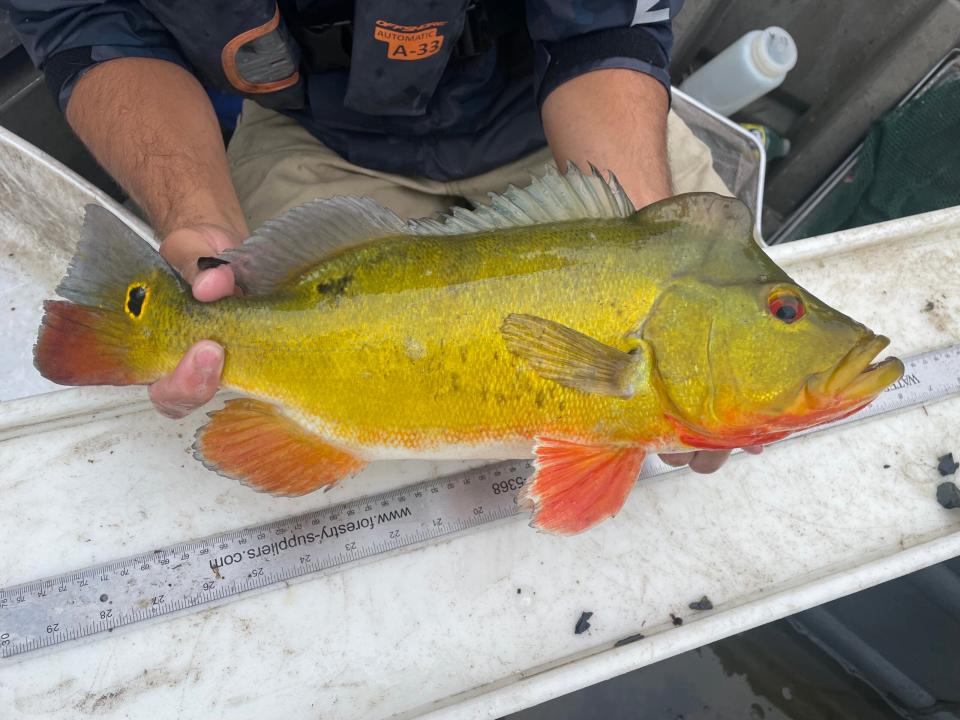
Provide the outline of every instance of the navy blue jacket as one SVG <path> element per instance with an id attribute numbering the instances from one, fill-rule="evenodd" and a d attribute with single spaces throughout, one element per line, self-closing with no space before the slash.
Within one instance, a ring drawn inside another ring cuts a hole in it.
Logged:
<path id="1" fill-rule="evenodd" d="M 366 167 L 442 180 L 469 177 L 511 161 L 546 144 L 538 108 L 553 89 L 575 76 L 601 68 L 628 68 L 652 75 L 669 90 L 668 64 L 672 41 L 670 18 L 677 13 L 683 0 L 525 0 L 526 31 L 519 55 L 514 41 L 508 51 L 503 40 L 469 53 L 456 52 L 469 0 L 279 0 L 210 0 L 0 0 L 34 63 L 42 69 L 63 110 L 78 79 L 95 64 L 120 57 L 146 57 L 174 62 L 198 76 L 207 87 L 248 97 L 297 119 L 316 137 L 350 161 Z M 344 65 L 317 65 L 304 38 L 317 28 L 317 21 L 350 20 L 350 41 Z"/>

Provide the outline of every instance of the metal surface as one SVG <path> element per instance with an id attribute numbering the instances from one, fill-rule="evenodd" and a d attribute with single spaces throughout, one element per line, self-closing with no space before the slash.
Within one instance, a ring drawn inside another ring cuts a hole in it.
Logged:
<path id="1" fill-rule="evenodd" d="M 955 651 L 960 638 L 960 557 L 918 571 L 908 576 L 800 613 L 789 619 L 789 623 L 847 672 L 865 682 L 901 717 L 913 720 L 960 720 L 960 655 Z"/>
<path id="2" fill-rule="evenodd" d="M 0 590 L 0 656 L 8 658 L 155 618 L 225 601 L 235 596 L 317 573 L 333 571 L 390 552 L 408 548 L 517 515 L 516 493 L 533 472 L 530 461 L 508 461 L 341 504 L 331 508 L 149 552 L 126 559 Z M 960 344 L 908 358 L 905 375 L 863 412 L 835 423 L 796 434 L 805 434 L 938 400 L 960 391 Z M 678 470 L 654 458 L 644 466 L 641 480 Z"/>
<path id="3" fill-rule="evenodd" d="M 4 57 L 14 49 L 20 45 L 20 41 L 13 29 L 9 19 L 9 11 L 5 10 L 0 10 L 0 58 Z"/>

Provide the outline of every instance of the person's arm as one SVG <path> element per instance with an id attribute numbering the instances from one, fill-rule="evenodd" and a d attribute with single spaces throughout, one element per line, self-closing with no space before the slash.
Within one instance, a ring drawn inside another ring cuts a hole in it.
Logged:
<path id="1" fill-rule="evenodd" d="M 545 133 L 559 167 L 563 169 L 570 160 L 586 171 L 590 162 L 602 171 L 613 171 L 635 206 L 641 207 L 672 195 L 666 151 L 666 122 L 669 100 L 664 86 L 649 75 L 627 69 L 614 68 L 596 70 L 575 77 L 556 88 L 544 101 L 541 112 Z"/>
<path id="2" fill-rule="evenodd" d="M 247 227 L 231 181 L 220 130 L 209 99 L 197 80 L 179 65 L 162 60 L 134 57 L 108 61 L 94 66 L 78 80 L 72 90 L 66 112 L 69 123 L 97 159 L 143 209 L 162 241 L 161 253 L 191 284 L 195 298 L 208 302 L 234 293 L 233 275 L 227 265 L 199 272 L 196 260 L 202 256 L 214 256 L 226 248 L 240 243 L 247 236 Z M 210 341 L 200 341 L 188 351 L 174 372 L 151 386 L 149 394 L 161 413 L 178 418 L 208 401 L 217 390 L 224 357 L 222 348 Z"/>
<path id="3" fill-rule="evenodd" d="M 669 20 L 664 21 L 659 15 L 675 13 L 680 3 L 658 2 L 648 11 L 650 24 L 636 23 L 637 3 L 609 3 L 606 13 L 568 12 L 569 6 L 546 0 L 528 0 L 528 19 L 540 58 L 537 88 L 545 134 L 560 169 L 573 160 L 582 170 L 592 164 L 602 171 L 612 170 L 637 208 L 672 195 L 667 154 L 666 126 L 669 103 L 667 69 L 672 38 Z M 695 472 L 712 473 L 726 461 L 730 451 L 700 451 L 662 455 L 663 460 L 673 466 L 689 465 Z M 758 445 L 744 448 L 753 455 L 763 450 Z"/>
<path id="4" fill-rule="evenodd" d="M 144 209 L 162 241 L 161 253 L 184 275 L 199 300 L 213 300 L 233 293 L 233 272 L 224 267 L 197 273 L 196 259 L 240 242 L 247 235 L 244 220 L 229 178 L 221 136 L 207 96 L 189 71 L 190 65 L 166 27 L 140 3 L 121 0 L 0 0 L 11 24 L 34 64 L 42 70 L 52 95 L 81 139 L 90 147 L 96 157 Z M 177 418 L 210 399 L 218 387 L 224 352 L 217 344 L 205 340 L 191 348 L 173 373 L 151 386 L 150 395 L 161 412 Z"/>

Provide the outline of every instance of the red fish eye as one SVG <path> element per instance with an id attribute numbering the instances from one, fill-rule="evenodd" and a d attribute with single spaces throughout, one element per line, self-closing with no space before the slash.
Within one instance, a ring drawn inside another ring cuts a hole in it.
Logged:
<path id="1" fill-rule="evenodd" d="M 770 297 L 768 305 L 770 311 L 773 316 L 786 323 L 790 324 L 795 322 L 802 318 L 805 313 L 804 304 L 800 298 L 790 293 L 776 293 Z"/>

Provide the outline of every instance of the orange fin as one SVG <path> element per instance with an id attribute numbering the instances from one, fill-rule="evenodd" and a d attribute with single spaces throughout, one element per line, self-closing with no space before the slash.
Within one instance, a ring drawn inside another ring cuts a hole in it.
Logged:
<path id="1" fill-rule="evenodd" d="M 332 484 L 360 470 L 366 462 L 343 450 L 333 447 L 286 416 L 275 405 L 252 399 L 229 400 L 222 409 L 210 414 L 210 422 L 198 430 L 194 445 L 195 455 L 209 468 L 221 474 L 237 479 L 258 490 L 280 495 L 292 496 L 304 494 Z"/>
<path id="2" fill-rule="evenodd" d="M 559 534 L 572 534 L 580 532 L 614 515 L 619 511 L 638 476 L 646 454 L 644 449 L 634 446 L 617 446 L 591 445 L 556 439 L 539 438 L 535 450 L 535 473 L 530 482 L 525 485 L 518 499 L 521 504 L 532 504 L 534 509 L 532 527 Z"/>
<path id="3" fill-rule="evenodd" d="M 69 301 L 48 301 L 43 304 L 45 312 L 34 349 L 34 364 L 43 376 L 59 384 L 72 385 L 114 384 L 121 385 L 151 383 L 166 371 L 160 362 L 147 367 L 138 365 L 156 358 L 149 340 L 151 321 L 145 327 L 142 321 L 154 313 L 154 292 L 162 290 L 167 299 L 179 300 L 186 288 L 162 257 L 141 237 L 110 211 L 92 204 L 86 206 L 81 236 L 65 276 L 56 289 L 57 294 Z"/>
<path id="4" fill-rule="evenodd" d="M 86 307 L 68 302 L 48 300 L 43 303 L 45 312 L 34 351 L 34 364 L 44 377 L 60 385 L 90 385 L 101 384 L 124 385 L 147 383 L 156 379 L 156 374 L 133 367 L 129 361 L 130 328 L 126 326 L 123 315 L 94 307 Z"/>

